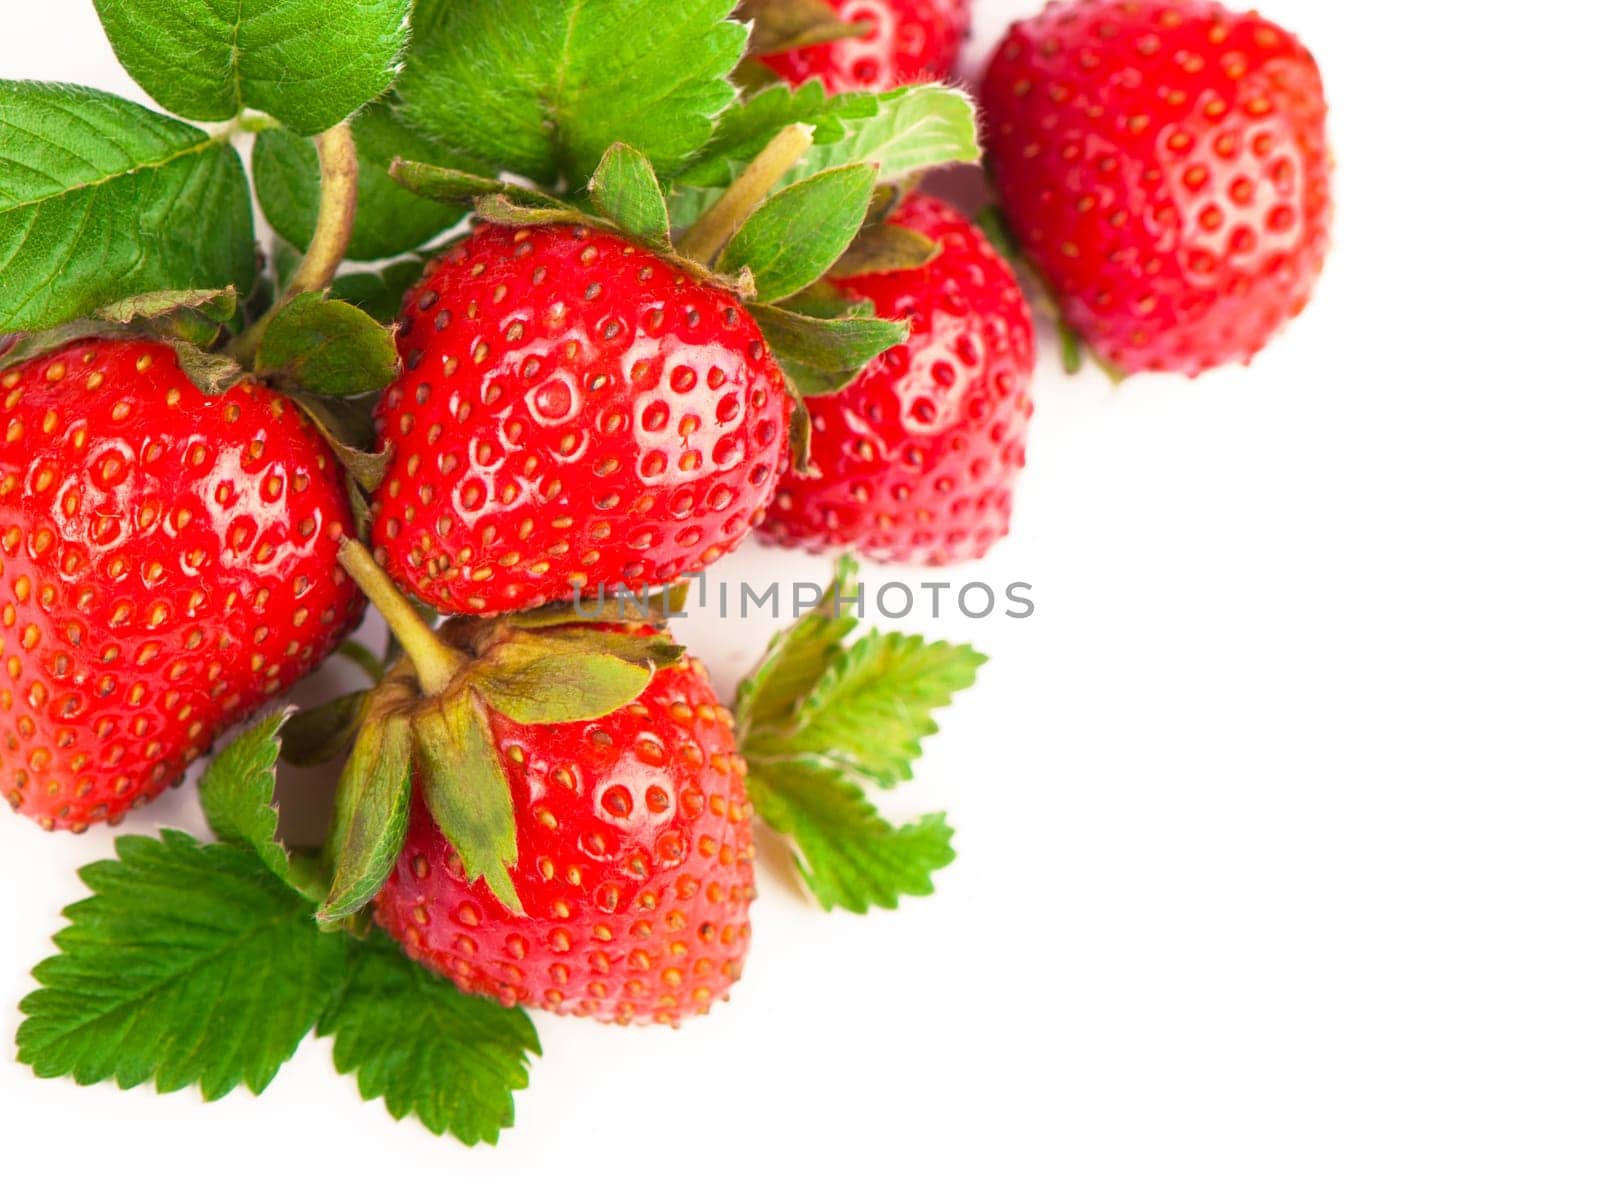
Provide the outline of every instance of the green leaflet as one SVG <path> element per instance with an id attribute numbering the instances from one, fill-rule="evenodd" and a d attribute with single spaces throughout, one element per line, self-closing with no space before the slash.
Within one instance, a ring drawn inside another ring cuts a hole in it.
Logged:
<path id="1" fill-rule="evenodd" d="M 773 829 L 792 837 L 800 872 L 823 906 L 863 913 L 871 906 L 894 908 L 900 896 L 932 893 L 932 873 L 954 859 L 944 815 L 932 815 L 898 828 L 882 818 L 859 783 L 863 779 L 884 788 L 908 777 L 922 738 L 937 729 L 930 712 L 947 704 L 955 692 L 971 685 L 984 658 L 969 648 L 898 634 L 870 633 L 847 647 L 843 644 L 858 622 L 843 609 L 860 598 L 853 565 L 846 557 L 816 608 L 774 639 L 762 661 L 739 687 L 735 710 L 740 749 L 751 766 L 748 787 L 756 810 Z"/>
<path id="2" fill-rule="evenodd" d="M 412 788 L 412 740 L 409 722 L 403 714 L 389 715 L 382 710 L 382 693 L 373 700 L 379 706 L 359 731 L 351 756 L 339 782 L 326 854 L 334 859 L 334 871 L 328 896 L 316 917 L 327 924 L 357 912 L 371 901 L 393 869 L 408 828 Z"/>
<path id="3" fill-rule="evenodd" d="M 390 165 L 398 158 L 459 170 L 482 172 L 486 167 L 472 158 L 440 149 L 400 122 L 389 104 L 378 104 L 360 113 L 352 122 L 359 163 L 359 203 L 347 258 L 354 260 L 386 260 L 419 247 L 460 222 L 464 214 L 458 207 L 422 198 L 392 179 Z M 314 232 L 320 191 L 320 169 L 314 143 L 283 130 L 269 130 L 257 135 L 252 158 L 254 184 L 266 219 L 285 240 L 304 252 Z"/>
<path id="4" fill-rule="evenodd" d="M 522 724 L 579 722 L 603 717 L 635 700 L 648 686 L 654 674 L 660 639 L 638 638 L 574 628 L 564 640 L 559 629 L 513 641 L 492 651 L 471 685 L 499 713 Z M 596 652 L 592 639 L 608 638 L 617 642 L 617 652 Z M 659 656 L 663 664 L 670 664 L 683 651 L 669 642 Z"/>
<path id="5" fill-rule="evenodd" d="M 575 190 L 585 183 L 607 148 L 620 140 L 636 148 L 666 174 L 689 159 L 710 137 L 714 118 L 734 99 L 734 87 L 725 79 L 742 55 L 747 32 L 728 18 L 733 0 L 605 0 L 417 0 L 407 66 L 396 84 L 402 118 L 439 142 L 544 184 L 563 179 Z"/>
<path id="6" fill-rule="evenodd" d="M 860 599 L 856 562 L 847 554 L 838 560 L 835 578 L 820 599 L 816 609 L 773 637 L 763 658 L 738 687 L 734 710 L 742 743 L 751 731 L 780 729 L 788 723 L 801 700 L 810 693 L 840 650 L 842 641 L 857 627 L 858 620 L 844 610 Z"/>
<path id="7" fill-rule="evenodd" d="M 956 89 L 935 84 L 920 84 L 879 95 L 877 112 L 863 119 L 846 119 L 843 136 L 815 148 L 796 173 L 798 177 L 853 163 L 877 164 L 881 181 L 890 182 L 945 164 L 977 161 L 980 155 L 972 100 Z"/>
<path id="8" fill-rule="evenodd" d="M 671 203 L 674 226 L 685 227 L 698 219 L 744 166 L 757 155 L 781 127 L 798 122 L 815 125 L 814 147 L 784 180 L 789 184 L 844 165 L 867 164 L 878 166 L 880 183 L 893 183 L 941 165 L 978 160 L 980 154 L 973 105 L 963 93 L 949 87 L 926 83 L 877 95 L 847 93 L 830 97 L 814 82 L 793 91 L 781 84 L 763 89 L 723 116 L 715 135 L 692 164 L 675 177 Z"/>
<path id="9" fill-rule="evenodd" d="M 276 767 L 280 749 L 278 734 L 291 713 L 286 709 L 268 713 L 238 735 L 210 764 L 198 783 L 202 808 L 214 833 L 225 843 L 235 843 L 253 849 L 270 871 L 286 882 L 290 880 L 289 857 L 276 835 L 279 815 L 274 803 Z"/>
<path id="10" fill-rule="evenodd" d="M 912 778 L 911 762 L 922 754 L 920 741 L 938 730 L 931 713 L 949 704 L 955 693 L 972 686 L 985 657 L 968 646 L 926 641 L 922 637 L 873 631 L 852 643 L 830 666 L 795 713 L 795 725 L 778 746 L 786 752 L 822 757 L 886 787 Z"/>
<path id="11" fill-rule="evenodd" d="M 747 784 L 755 809 L 772 828 L 793 838 L 798 869 L 824 909 L 840 908 L 863 914 L 872 906 L 895 909 L 901 896 L 927 896 L 934 891 L 931 874 L 955 859 L 944 814 L 929 815 L 908 825 L 893 827 L 878 814 L 863 792 L 845 775 L 814 762 L 798 761 L 753 762 Z"/>
<path id="12" fill-rule="evenodd" d="M 380 324 L 355 306 L 318 294 L 303 294 L 277 314 L 267 328 L 256 358 L 256 369 L 263 374 L 290 382 L 293 386 L 325 397 L 349 397 L 385 388 L 399 373 L 400 362 L 392 328 Z"/>
<path id="13" fill-rule="evenodd" d="M 460 993 L 450 983 L 410 961 L 388 939 L 374 936 L 356 952 L 348 986 L 317 1024 L 318 1035 L 334 1037 L 333 1061 L 339 1072 L 355 1074 L 363 1099 L 382 1098 L 396 1120 L 412 1114 L 434 1134 L 451 1134 L 466 1144 L 493 1143 L 513 1122 L 512 1092 L 527 1086 L 529 1059 L 541 1053 L 537 1034 L 526 1012 Z"/>
<path id="14" fill-rule="evenodd" d="M 753 303 L 749 308 L 782 369 L 801 396 L 816 396 L 838 392 L 858 376 L 865 367 L 885 351 L 906 341 L 909 331 L 908 324 L 858 316 L 823 319 L 811 317 L 780 307 Z"/>
<path id="15" fill-rule="evenodd" d="M 468 882 L 482 878 L 501 903 L 519 916 L 524 913 L 510 874 L 518 855 L 514 809 L 506 773 L 485 711 L 470 690 L 428 701 L 413 719 L 418 760 L 429 812 L 461 859 Z"/>
<path id="16" fill-rule="evenodd" d="M 873 192 L 876 168 L 862 163 L 816 174 L 770 195 L 738 230 L 719 260 L 718 267 L 732 275 L 747 267 L 755 278 L 759 302 L 777 302 L 806 288 L 825 274 L 850 245 L 864 221 Z"/>
<path id="17" fill-rule="evenodd" d="M 255 273 L 254 240 L 249 194 L 242 163 L 233 149 L 189 125 L 164 117 L 123 99 L 86 88 L 52 84 L 0 81 L 0 332 L 46 328 L 79 318 L 122 298 L 158 290 L 233 289 L 250 293 Z"/>
<path id="18" fill-rule="evenodd" d="M 393 80 L 405 39 L 405 23 L 411 0 L 227 0 L 94 0 L 100 19 L 121 63 L 149 95 L 168 110 L 190 119 L 224 122 L 249 107 L 270 114 L 294 132 L 309 136 L 335 125 L 386 90 Z"/>
<path id="19" fill-rule="evenodd" d="M 261 1093 L 340 989 L 347 946 L 343 936 L 322 934 L 310 923 L 305 902 L 265 868 L 256 853 L 226 844 L 202 846 L 185 834 L 170 830 L 158 838 L 122 835 L 116 842 L 118 860 L 93 863 L 80 871 L 93 896 L 65 909 L 70 924 L 55 937 L 58 952 L 33 969 L 40 987 L 21 1002 L 25 1018 L 17 1032 L 18 1057 L 44 1079 L 69 1075 L 83 1085 L 110 1080 L 125 1088 L 149 1081 L 162 1092 L 197 1084 L 206 1100 L 216 1099 L 241 1084 Z"/>
<path id="20" fill-rule="evenodd" d="M 610 147 L 603 156 L 590 183 L 591 200 L 597 212 L 617 225 L 622 231 L 658 249 L 670 250 L 670 225 L 665 198 L 648 158 L 629 146 L 619 143 Z"/>

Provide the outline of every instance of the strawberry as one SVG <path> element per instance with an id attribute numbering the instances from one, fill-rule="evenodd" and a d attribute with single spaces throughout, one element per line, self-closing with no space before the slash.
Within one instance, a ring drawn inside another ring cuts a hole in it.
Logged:
<path id="1" fill-rule="evenodd" d="M 445 612 L 484 615 L 529 607 L 622 583 L 634 588 L 663 583 L 713 562 L 743 541 L 769 500 L 786 457 L 791 399 L 758 327 L 733 293 L 608 231 L 572 224 L 511 228 L 487 224 L 437 259 L 405 301 L 399 343 L 406 370 L 376 411 L 380 449 L 395 451 L 373 506 L 376 555 L 410 593 Z"/>
<path id="2" fill-rule="evenodd" d="M 869 303 L 881 318 L 910 320 L 910 339 L 872 362 L 863 374 L 836 395 L 806 399 L 812 418 L 813 475 L 789 471 L 784 477 L 761 533 L 779 543 L 821 550 L 846 546 L 879 561 L 941 564 L 981 557 L 1009 528 L 1012 488 L 1024 462 L 1025 438 L 1032 409 L 1028 389 L 1035 358 L 1031 317 L 1015 277 L 979 230 L 945 203 L 914 194 L 893 214 L 892 224 L 927 237 L 938 252 L 920 268 L 857 275 L 835 282 L 846 299 Z"/>
<path id="3" fill-rule="evenodd" d="M 414 799 L 410 828 L 393 874 L 376 899 L 376 922 L 401 942 L 410 957 L 451 978 L 464 991 L 605 1021 L 674 1023 L 707 1009 L 738 977 L 749 938 L 748 910 L 753 888 L 751 815 L 728 713 L 717 701 L 702 666 L 695 662 L 658 671 L 638 699 L 604 717 L 580 723 L 523 725 L 492 712 L 494 742 L 504 759 L 516 810 L 518 861 L 510 876 L 525 914 L 518 916 L 501 904 L 484 884 L 465 880 L 462 865 L 421 799 Z"/>
<path id="4" fill-rule="evenodd" d="M 857 34 L 759 57 L 759 61 L 783 80 L 797 84 L 816 77 L 832 93 L 856 90 L 882 91 L 908 84 L 946 79 L 953 74 L 961 47 L 971 28 L 970 0 L 826 0 L 842 21 L 863 27 Z"/>
<path id="5" fill-rule="evenodd" d="M 337 541 L 353 522 L 341 475 L 322 439 L 289 401 L 246 380 L 220 396 L 206 396 L 183 374 L 173 348 L 155 342 L 90 339 L 72 343 L 0 373 L 6 428 L 0 455 L 0 640 L 5 670 L 0 686 L 0 777 L 10 804 L 45 825 L 79 831 L 100 820 L 115 821 L 178 779 L 218 734 L 316 667 L 355 623 L 364 604 L 357 589 L 335 564 Z"/>
<path id="6" fill-rule="evenodd" d="M 980 93 L 990 137 L 990 168 L 1006 215 L 1023 249 L 1056 294 L 1064 321 L 1103 359 L 1123 371 L 1175 371 L 1193 375 L 1228 362 L 1246 362 L 1308 302 L 1326 253 L 1331 210 L 1323 92 L 1316 61 L 1294 37 L 1256 14 L 1237 15 L 1208 0 L 1052 2 L 1040 16 L 1012 25 L 988 68 Z"/>
<path id="7" fill-rule="evenodd" d="M 320 920 L 334 924 L 373 904 L 374 918 L 418 962 L 448 977 L 467 992 L 607 1021 L 675 1023 L 707 1009 L 738 977 L 749 935 L 753 848 L 744 763 L 736 750 L 732 715 L 718 703 L 704 669 L 630 603 L 604 621 L 605 601 L 595 609 L 556 606 L 517 617 L 457 619 L 432 632 L 366 550 L 347 539 L 340 559 L 387 618 L 408 655 L 375 690 L 338 793 L 328 852 L 336 861 Z"/>

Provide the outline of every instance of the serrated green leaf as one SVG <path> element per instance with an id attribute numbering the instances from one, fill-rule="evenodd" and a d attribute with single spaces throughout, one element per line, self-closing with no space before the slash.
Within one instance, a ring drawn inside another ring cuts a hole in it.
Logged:
<path id="1" fill-rule="evenodd" d="M 242 163 L 231 146 L 193 127 L 114 96 L 86 88 L 40 83 L 0 81 L 0 331 L 33 330 L 66 323 L 126 297 L 153 291 L 233 288 L 241 294 L 252 291 L 255 276 L 254 239 L 249 193 Z"/>
<path id="2" fill-rule="evenodd" d="M 665 175 L 689 158 L 710 137 L 714 117 L 731 103 L 735 91 L 726 78 L 744 51 L 746 29 L 727 20 L 734 0 L 606 0 L 418 0 L 408 64 L 397 84 L 401 117 L 439 142 L 544 184 L 564 179 L 574 190 L 585 183 L 608 146 L 621 141 L 636 147 Z"/>
<path id="3" fill-rule="evenodd" d="M 814 148 L 792 177 L 804 176 L 848 164 L 871 163 L 878 167 L 880 181 L 890 182 L 946 164 L 977 161 L 980 157 L 974 108 L 969 97 L 953 88 L 936 84 L 920 84 L 880 94 L 876 112 L 860 118 L 846 118 L 843 136 Z"/>
<path id="4" fill-rule="evenodd" d="M 221 841 L 251 848 L 272 873 L 289 882 L 289 856 L 277 838 L 279 816 L 274 800 L 280 743 L 278 734 L 291 712 L 286 708 L 267 713 L 243 731 L 212 761 L 198 782 L 201 805 L 211 829 Z"/>
<path id="5" fill-rule="evenodd" d="M 670 248 L 670 228 L 666 202 L 659 183 L 648 159 L 630 146 L 620 143 L 611 146 L 603 156 L 590 183 L 591 200 L 597 212 L 614 223 L 624 232 L 657 248 Z"/>
<path id="6" fill-rule="evenodd" d="M 781 129 L 797 123 L 813 126 L 813 146 L 828 145 L 845 137 L 849 125 L 873 117 L 880 108 L 878 95 L 856 91 L 830 95 L 819 80 L 812 80 L 795 89 L 783 84 L 763 88 L 722 114 L 714 134 L 693 161 L 673 178 L 678 185 L 719 189 L 730 184 L 744 166 L 753 160 Z"/>
<path id="7" fill-rule="evenodd" d="M 511 791 L 486 712 L 471 691 L 432 700 L 414 717 L 416 754 L 428 811 L 460 857 L 469 883 L 482 878 L 496 898 L 516 915 L 525 914 L 509 873 L 517 861 L 516 823 Z"/>
<path id="8" fill-rule="evenodd" d="M 808 696 L 841 649 L 841 643 L 856 627 L 859 621 L 844 609 L 859 606 L 860 592 L 856 562 L 847 554 L 838 560 L 833 581 L 823 593 L 816 608 L 773 637 L 762 660 L 738 686 L 734 711 L 741 743 L 755 733 L 779 729 L 790 723 L 798 704 Z"/>
<path id="9" fill-rule="evenodd" d="M 400 122 L 387 103 L 367 108 L 351 122 L 357 149 L 359 203 L 346 258 L 353 260 L 386 260 L 420 247 L 463 220 L 459 207 L 422 198 L 394 180 L 389 171 L 397 158 L 456 170 L 483 172 L 487 167 L 467 156 L 440 149 Z M 303 253 L 315 232 L 321 188 L 319 162 L 314 142 L 283 130 L 269 130 L 257 135 L 252 158 L 254 184 L 266 219 L 282 237 Z"/>
<path id="10" fill-rule="evenodd" d="M 753 761 L 746 784 L 755 809 L 773 829 L 792 838 L 800 873 L 824 909 L 840 908 L 863 914 L 872 906 L 895 909 L 901 896 L 924 896 L 933 893 L 932 873 L 953 862 L 952 832 L 940 813 L 897 828 L 881 818 L 864 793 L 846 775 L 813 762 L 797 760 L 777 762 Z"/>
<path id="11" fill-rule="evenodd" d="M 718 262 L 718 268 L 733 274 L 747 267 L 755 278 L 757 300 L 766 303 L 776 302 L 802 290 L 823 276 L 854 240 L 864 220 L 873 192 L 876 169 L 870 165 L 853 165 L 820 173 L 771 194 L 752 214 L 735 235 Z"/>
<path id="12" fill-rule="evenodd" d="M 956 693 L 971 686 L 986 658 L 969 646 L 926 640 L 919 636 L 871 631 L 835 658 L 795 713 L 793 729 L 770 737 L 753 737 L 750 743 L 754 751 L 822 757 L 886 787 L 912 777 L 911 762 L 921 755 L 921 740 L 938 730 L 931 713 L 948 704 Z"/>
<path id="13" fill-rule="evenodd" d="M 893 322 L 870 317 L 815 318 L 779 307 L 755 303 L 749 307 L 777 361 L 800 396 L 818 396 L 837 392 L 856 378 L 873 360 L 890 348 L 906 342 L 910 330 L 905 321 Z"/>
<path id="14" fill-rule="evenodd" d="M 317 915 L 320 922 L 333 922 L 357 912 L 369 903 L 392 872 L 409 825 L 412 787 L 412 740 L 410 724 L 403 714 L 388 715 L 379 710 L 362 726 L 336 792 L 334 813 L 326 854 L 332 858 L 333 874 L 328 895 Z M 375 699 L 382 704 L 382 691 Z"/>
<path id="15" fill-rule="evenodd" d="M 404 43 L 409 0 L 226 0 L 95 0 L 95 7 L 120 62 L 148 94 L 168 110 L 190 119 L 212 121 L 231 120 L 247 107 L 271 114 L 294 132 L 309 136 L 335 125 L 385 91 L 392 82 Z"/>
<path id="16" fill-rule="evenodd" d="M 54 937 L 58 952 L 33 970 L 40 987 L 22 1001 L 24 1019 L 17 1032 L 18 1058 L 43 1078 L 70 1076 L 83 1085 L 112 1079 L 125 1088 L 151 1081 L 162 1093 L 198 1083 L 203 1097 L 214 1100 L 241 1084 L 260 1094 L 338 993 L 345 965 L 346 941 L 316 929 L 305 901 L 264 868 L 255 853 L 227 844 L 203 847 L 187 835 L 170 830 L 159 838 L 125 835 L 116 841 L 118 859 L 91 864 L 80 872 L 93 895 L 63 911 L 71 924 Z"/>
<path id="17" fill-rule="evenodd" d="M 267 327 L 254 365 L 262 375 L 286 380 L 298 388 L 323 396 L 348 397 L 385 388 L 399 372 L 400 363 L 393 331 L 356 307 L 320 294 L 303 294 L 278 313 Z"/>
<path id="18" fill-rule="evenodd" d="M 794 90 L 782 84 L 765 87 L 722 115 L 713 136 L 694 160 L 674 176 L 668 197 L 674 227 L 685 228 L 697 221 L 739 174 L 781 130 L 797 123 L 813 127 L 813 146 L 831 144 L 846 135 L 847 122 L 867 119 L 878 111 L 878 96 L 862 92 L 849 92 L 831 97 L 817 79 Z"/>
<path id="19" fill-rule="evenodd" d="M 512 1093 L 527 1086 L 530 1058 L 541 1053 L 538 1036 L 526 1012 L 460 993 L 453 985 L 409 960 L 388 940 L 374 937 L 358 950 L 345 993 L 318 1022 L 318 1035 L 334 1037 L 333 1061 L 340 1073 L 354 1073 L 363 1099 L 382 1098 L 394 1119 L 413 1116 L 434 1134 L 451 1134 L 465 1144 L 494 1143 L 515 1118 Z"/>

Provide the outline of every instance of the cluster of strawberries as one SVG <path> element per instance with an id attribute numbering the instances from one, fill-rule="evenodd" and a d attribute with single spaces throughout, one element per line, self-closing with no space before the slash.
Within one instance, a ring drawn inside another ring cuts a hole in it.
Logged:
<path id="1" fill-rule="evenodd" d="M 913 192 L 889 219 L 935 248 L 918 267 L 839 279 L 844 302 L 909 324 L 909 336 L 836 394 L 809 398 L 809 462 L 791 452 L 796 397 L 740 295 L 683 261 L 592 223 L 482 224 L 431 260 L 397 321 L 402 373 L 374 409 L 384 470 L 366 518 L 330 448 L 295 404 L 248 378 L 218 398 L 201 394 L 164 342 L 79 338 L 0 373 L 0 784 L 11 804 L 49 829 L 114 822 L 170 784 L 224 731 L 319 666 L 375 600 L 410 654 L 375 691 L 343 788 L 334 844 L 348 851 L 326 912 L 333 919 L 375 901 L 375 920 L 416 958 L 474 993 L 607 1019 L 676 1021 L 726 993 L 745 955 L 753 851 L 744 767 L 732 722 L 704 675 L 652 625 L 576 626 L 557 612 L 579 592 L 664 585 L 713 563 L 754 533 L 785 545 L 933 566 L 977 558 L 1007 532 L 1031 412 L 1032 318 L 1016 275 L 985 234 L 945 202 Z M 1281 28 L 1203 0 L 1075 0 L 1012 27 L 979 89 L 992 179 L 1012 238 L 1072 334 L 1110 370 L 1190 373 L 1249 358 L 1306 303 L 1326 250 L 1329 208 L 1323 96 L 1313 58 Z M 764 66 L 786 81 L 820 78 L 830 90 L 875 89 L 950 75 L 969 20 L 967 0 L 829 0 L 861 35 L 773 55 Z M 399 781 L 416 784 L 402 838 L 363 827 L 372 805 Z M 485 787 L 509 789 L 516 844 L 510 853 L 472 815 Z M 575 673 L 607 697 L 550 711 L 533 674 L 567 684 Z M 457 618 L 434 634 L 407 600 Z M 607 684 L 613 671 L 644 675 L 636 689 Z"/>

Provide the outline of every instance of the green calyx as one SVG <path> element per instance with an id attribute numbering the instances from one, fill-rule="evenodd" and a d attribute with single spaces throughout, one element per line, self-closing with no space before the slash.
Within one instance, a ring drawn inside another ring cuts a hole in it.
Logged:
<path id="1" fill-rule="evenodd" d="M 658 669 L 680 663 L 684 650 L 665 636 L 626 631 L 654 621 L 632 604 L 606 624 L 570 608 L 488 620 L 474 618 L 449 621 L 435 634 L 362 546 L 348 538 L 341 548 L 341 562 L 382 613 L 407 654 L 366 698 L 366 712 L 338 789 L 328 853 L 332 869 L 329 894 L 317 916 L 326 926 L 344 923 L 368 905 L 393 868 L 408 826 L 413 789 L 421 794 L 432 817 L 459 856 L 467 881 L 484 880 L 497 899 L 516 914 L 524 913 L 511 878 L 518 854 L 511 781 L 494 730 L 495 715 L 523 725 L 586 722 L 609 714 L 639 698 Z"/>

